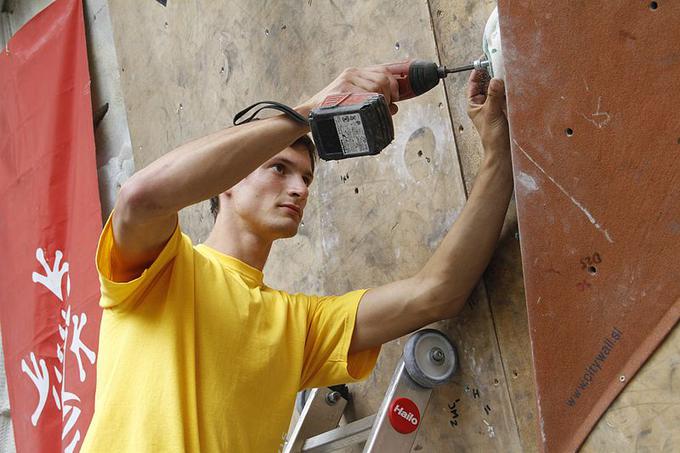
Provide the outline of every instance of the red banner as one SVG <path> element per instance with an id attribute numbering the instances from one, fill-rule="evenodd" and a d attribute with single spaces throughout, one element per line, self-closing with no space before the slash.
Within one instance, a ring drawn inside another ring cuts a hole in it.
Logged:
<path id="1" fill-rule="evenodd" d="M 0 275 L 0 320 L 13 426 L 18 452 L 36 452 L 79 451 L 94 410 L 95 368 L 101 312 L 98 307 L 99 288 L 94 259 L 101 223 L 90 95 L 90 85 L 81 0 L 58 0 L 35 17 L 12 38 L 5 49 L 0 49 L 0 249 L 3 253 Z"/>

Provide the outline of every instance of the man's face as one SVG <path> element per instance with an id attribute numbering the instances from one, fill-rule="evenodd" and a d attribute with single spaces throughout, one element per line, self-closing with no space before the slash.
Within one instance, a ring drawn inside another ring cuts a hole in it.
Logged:
<path id="1" fill-rule="evenodd" d="M 252 231 L 261 236 L 272 240 L 294 236 L 297 232 L 309 194 L 309 187 L 313 178 L 311 161 L 307 149 L 303 146 L 287 147 L 258 168 L 227 192 L 231 207 Z"/>

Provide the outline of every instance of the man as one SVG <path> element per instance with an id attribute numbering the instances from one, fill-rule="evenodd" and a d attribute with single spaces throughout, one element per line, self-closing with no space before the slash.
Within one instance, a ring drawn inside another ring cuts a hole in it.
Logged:
<path id="1" fill-rule="evenodd" d="M 465 208 L 427 264 L 414 276 L 373 289 L 356 291 L 340 296 L 322 297 L 286 293 L 265 286 L 262 271 L 274 240 L 295 236 L 302 218 L 313 177 L 314 160 L 303 138 L 309 129 L 283 115 L 234 127 L 184 145 L 137 172 L 123 187 L 100 239 L 97 257 L 104 312 L 101 326 L 95 415 L 81 451 L 154 452 L 188 451 L 271 452 L 279 448 L 285 435 L 298 389 L 355 381 L 369 376 L 382 344 L 435 321 L 455 316 L 478 281 L 494 250 L 513 188 L 503 82 L 475 72 L 468 83 L 469 113 L 480 134 L 486 155 Z M 346 70 L 325 89 L 295 109 L 305 116 L 330 93 L 382 92 L 395 115 L 398 90 L 396 79 L 382 66 Z M 217 195 L 220 203 L 214 226 L 205 244 L 196 246 L 178 229 L 178 210 Z"/>

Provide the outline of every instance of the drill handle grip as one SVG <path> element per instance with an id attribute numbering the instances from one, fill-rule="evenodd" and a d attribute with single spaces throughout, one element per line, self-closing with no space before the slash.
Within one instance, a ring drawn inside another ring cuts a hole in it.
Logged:
<path id="1" fill-rule="evenodd" d="M 387 65 L 387 70 L 398 80 L 399 100 L 400 101 L 412 98 L 416 96 L 411 85 L 409 77 L 409 71 L 411 64 L 416 60 L 409 60 L 400 62 Z"/>
<path id="2" fill-rule="evenodd" d="M 435 63 L 421 60 L 409 60 L 387 65 L 387 69 L 394 75 L 397 80 L 399 89 L 399 99 L 400 101 L 412 98 L 424 93 L 438 85 L 440 79 L 446 76 L 444 70 Z"/>

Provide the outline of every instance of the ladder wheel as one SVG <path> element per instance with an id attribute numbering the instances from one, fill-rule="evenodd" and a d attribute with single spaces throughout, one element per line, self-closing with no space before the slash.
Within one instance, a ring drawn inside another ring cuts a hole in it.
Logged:
<path id="1" fill-rule="evenodd" d="M 403 357 L 406 370 L 411 378 L 418 384 L 426 388 L 432 388 L 448 381 L 456 371 L 458 362 L 457 355 L 455 347 L 445 334 L 435 329 L 423 329 L 412 335 L 407 342 L 404 348 Z"/>

